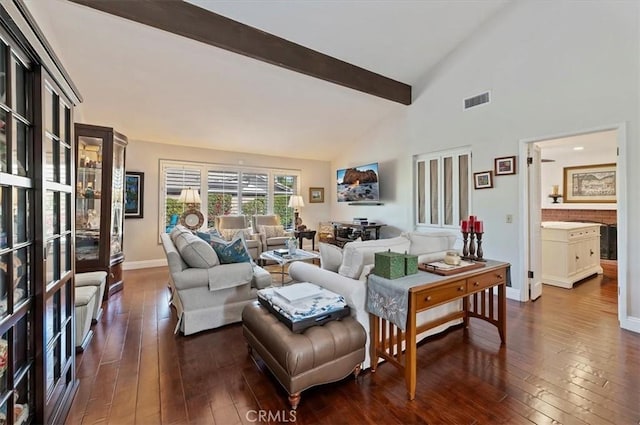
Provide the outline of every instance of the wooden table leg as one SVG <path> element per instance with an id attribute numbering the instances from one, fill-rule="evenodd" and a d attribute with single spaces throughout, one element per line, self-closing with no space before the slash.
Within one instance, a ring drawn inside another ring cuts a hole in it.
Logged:
<path id="1" fill-rule="evenodd" d="M 502 284 L 498 285 L 498 329 L 502 344 L 506 344 L 507 329 L 506 325 L 507 321 L 506 316 L 506 284 Z"/>
<path id="2" fill-rule="evenodd" d="M 378 352 L 379 330 L 379 319 L 376 315 L 369 313 L 370 331 L 370 346 L 371 372 L 375 373 L 378 361 L 378 357 L 377 352 Z"/>
<path id="3" fill-rule="evenodd" d="M 464 315 L 463 319 L 463 323 L 465 331 L 465 333 L 469 325 L 469 296 L 464 296 L 462 299 L 463 309 Z"/>
<path id="4" fill-rule="evenodd" d="M 414 400 L 417 381 L 417 363 L 416 328 L 416 300 L 414 294 L 409 294 L 409 308 L 407 314 L 407 320 L 405 336 L 405 353 L 406 355 L 404 368 L 406 385 L 409 400 Z"/>

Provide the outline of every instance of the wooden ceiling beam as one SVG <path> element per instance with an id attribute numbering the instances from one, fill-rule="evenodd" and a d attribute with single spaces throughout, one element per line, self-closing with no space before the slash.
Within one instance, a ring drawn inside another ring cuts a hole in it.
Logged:
<path id="1" fill-rule="evenodd" d="M 108 0 L 70 0 L 72 2 L 195 40 L 307 75 L 379 97 L 406 105 L 411 105 L 411 86 L 316 51 L 180 0 Z"/>

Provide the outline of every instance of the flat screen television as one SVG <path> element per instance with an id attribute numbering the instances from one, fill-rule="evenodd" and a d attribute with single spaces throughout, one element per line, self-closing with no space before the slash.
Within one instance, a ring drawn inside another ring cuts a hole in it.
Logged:
<path id="1" fill-rule="evenodd" d="M 379 191 L 379 184 L 378 163 L 372 163 L 370 164 L 337 170 L 337 198 L 338 202 L 371 202 L 380 200 Z"/>

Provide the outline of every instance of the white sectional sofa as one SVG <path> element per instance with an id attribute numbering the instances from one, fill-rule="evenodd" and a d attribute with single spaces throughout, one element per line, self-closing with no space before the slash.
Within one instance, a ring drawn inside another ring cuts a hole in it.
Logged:
<path id="1" fill-rule="evenodd" d="M 457 233 L 438 231 L 440 232 L 410 232 L 394 238 L 347 243 L 342 250 L 332 245 L 320 244 L 321 260 L 321 268 L 304 262 L 295 262 L 290 265 L 289 274 L 295 281 L 314 283 L 343 296 L 351 309 L 351 314 L 367 331 L 366 356 L 363 368 L 370 368 L 371 362 L 369 351 L 369 315 L 365 309 L 366 299 L 366 279 L 373 266 L 375 253 L 390 250 L 396 252 L 406 252 L 418 256 L 418 262 L 429 262 L 443 259 L 446 251 L 453 249 L 457 238 Z M 427 322 L 462 309 L 462 301 L 455 301 L 419 313 L 417 317 L 418 324 Z M 462 322 L 458 319 L 443 324 L 418 335 L 418 341 Z"/>

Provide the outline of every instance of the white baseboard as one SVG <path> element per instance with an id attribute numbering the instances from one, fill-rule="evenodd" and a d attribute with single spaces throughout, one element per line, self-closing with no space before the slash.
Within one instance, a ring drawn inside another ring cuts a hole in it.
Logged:
<path id="1" fill-rule="evenodd" d="M 518 301 L 523 301 L 521 298 L 521 292 L 520 288 L 506 287 L 506 298 Z"/>
<path id="2" fill-rule="evenodd" d="M 623 319 L 620 323 L 621 328 L 624 329 L 637 333 L 640 333 L 640 318 L 628 316 L 627 317 Z"/>
<path id="3" fill-rule="evenodd" d="M 131 270 L 149 268 L 167 266 L 167 262 L 166 258 L 164 259 L 149 260 L 141 261 L 129 262 L 125 261 L 123 264 L 123 270 Z"/>

